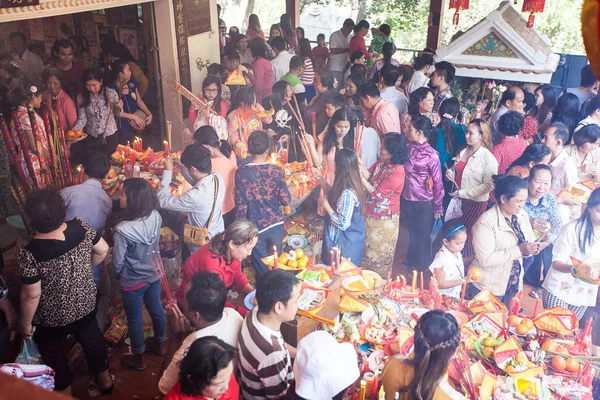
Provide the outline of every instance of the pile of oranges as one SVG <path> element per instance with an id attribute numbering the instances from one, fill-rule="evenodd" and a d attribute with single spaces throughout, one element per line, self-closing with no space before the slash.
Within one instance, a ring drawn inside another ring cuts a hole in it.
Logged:
<path id="1" fill-rule="evenodd" d="M 519 321 L 519 318 L 515 315 L 510 315 L 508 319 L 509 324 L 511 327 L 515 327 L 515 332 L 519 335 L 526 335 L 533 329 L 534 325 L 531 319 L 524 318 Z"/>
<path id="2" fill-rule="evenodd" d="M 576 359 L 572 358 L 566 358 L 560 355 L 556 355 L 551 359 L 551 364 L 552 368 L 558 372 L 566 371 L 572 373 L 578 373 L 580 369 L 580 363 Z M 549 339 L 544 342 L 541 346 L 543 350 L 551 352 L 560 353 L 568 356 L 568 352 L 567 348 L 563 346 L 558 344 L 555 340 Z"/>
<path id="3" fill-rule="evenodd" d="M 295 249 L 297 250 L 292 250 L 288 253 L 284 253 L 280 255 L 277 261 L 279 265 L 284 265 L 291 269 L 303 269 L 307 267 L 309 262 L 309 258 L 304 253 L 302 249 Z"/>
<path id="4" fill-rule="evenodd" d="M 67 133 L 67 138 L 70 139 L 76 139 L 82 137 L 84 133 L 82 130 L 78 130 L 74 131 L 72 130 L 68 130 Z"/>

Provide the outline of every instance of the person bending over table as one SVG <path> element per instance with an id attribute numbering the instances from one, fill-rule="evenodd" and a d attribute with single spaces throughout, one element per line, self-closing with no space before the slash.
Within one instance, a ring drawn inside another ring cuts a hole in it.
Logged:
<path id="1" fill-rule="evenodd" d="M 225 230 L 222 214 L 222 207 L 225 195 L 225 186 L 223 178 L 219 174 L 211 172 L 212 166 L 210 152 L 206 147 L 200 144 L 193 144 L 185 148 L 181 156 L 181 162 L 195 183 L 192 188 L 181 195 L 171 196 L 170 189 L 173 173 L 173 162 L 170 156 L 165 159 L 165 169 L 157 196 L 161 208 L 173 211 L 187 212 L 189 224 L 199 227 L 208 227 L 209 238 Z M 199 246 L 188 244 L 189 251 L 193 253 Z"/>

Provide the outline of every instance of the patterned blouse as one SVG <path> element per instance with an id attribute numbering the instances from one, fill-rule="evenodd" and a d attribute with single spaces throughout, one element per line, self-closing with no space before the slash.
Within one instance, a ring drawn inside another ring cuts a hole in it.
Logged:
<path id="1" fill-rule="evenodd" d="M 359 200 L 354 190 L 347 188 L 341 194 L 336 204 L 336 208 L 330 217 L 331 224 L 329 226 L 328 233 L 330 238 L 334 243 L 338 243 L 340 231 L 345 231 L 351 226 L 353 214 L 355 209 L 360 207 Z"/>
<path id="2" fill-rule="evenodd" d="M 66 223 L 67 227 L 64 232 L 65 240 L 41 239 L 34 239 L 25 247 L 21 249 L 18 258 L 19 269 L 22 283 L 27 285 L 41 282 L 42 291 L 38 307 L 33 320 L 33 324 L 49 327 L 58 327 L 67 325 L 80 319 L 91 313 L 96 305 L 96 289 L 91 262 L 92 247 L 102 238 L 90 225 L 77 218 Z"/>
<path id="3" fill-rule="evenodd" d="M 91 94 L 90 99 L 90 104 L 84 107 L 84 102 L 81 95 L 77 96 L 78 119 L 72 130 L 84 130 L 85 133 L 94 137 L 105 136 L 109 136 L 115 133 L 117 128 L 113 112 L 113 105 L 119 101 L 117 93 L 111 89 L 107 89 L 97 98 Z M 106 92 L 109 92 L 110 101 L 106 102 Z"/>
<path id="4" fill-rule="evenodd" d="M 366 202 L 366 215 L 378 219 L 389 219 L 400 215 L 400 197 L 404 188 L 405 174 L 403 165 L 386 164 L 379 160 L 369 170 L 371 174 L 370 182 L 374 189 L 368 196 Z"/>
<path id="5" fill-rule="evenodd" d="M 543 219 L 549 222 L 551 226 L 551 230 L 548 235 L 547 240 L 553 243 L 558 236 L 562 227 L 562 221 L 560 213 L 558 210 L 558 205 L 556 197 L 553 195 L 548 193 L 540 199 L 539 204 L 533 204 L 528 197 L 523 206 L 530 219 L 539 218 Z"/>

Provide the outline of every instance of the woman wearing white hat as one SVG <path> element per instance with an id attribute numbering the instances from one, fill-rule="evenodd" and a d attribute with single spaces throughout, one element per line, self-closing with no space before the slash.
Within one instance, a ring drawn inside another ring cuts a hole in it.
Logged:
<path id="1" fill-rule="evenodd" d="M 338 343 L 331 335 L 324 331 L 315 331 L 304 337 L 298 344 L 295 362 L 293 367 L 295 379 L 295 394 L 290 387 L 286 399 L 327 400 L 336 399 L 338 394 L 340 399 L 346 389 L 356 381 L 360 375 L 356 351 L 351 343 Z"/>

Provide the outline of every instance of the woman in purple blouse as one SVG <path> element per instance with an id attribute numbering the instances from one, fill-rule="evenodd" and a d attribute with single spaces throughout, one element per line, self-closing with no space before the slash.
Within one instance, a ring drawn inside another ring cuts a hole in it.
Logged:
<path id="1" fill-rule="evenodd" d="M 406 177 L 401 206 L 402 218 L 402 223 L 410 233 L 409 246 L 406 264 L 410 269 L 422 271 L 428 267 L 431 261 L 431 247 L 429 237 L 435 219 L 440 219 L 443 214 L 443 202 L 444 192 L 439 156 L 437 152 L 429 145 L 428 140 L 433 131 L 431 121 L 425 115 L 414 115 L 411 120 L 411 127 L 406 136 L 408 141 L 409 154 L 408 161 L 405 165 Z"/>

